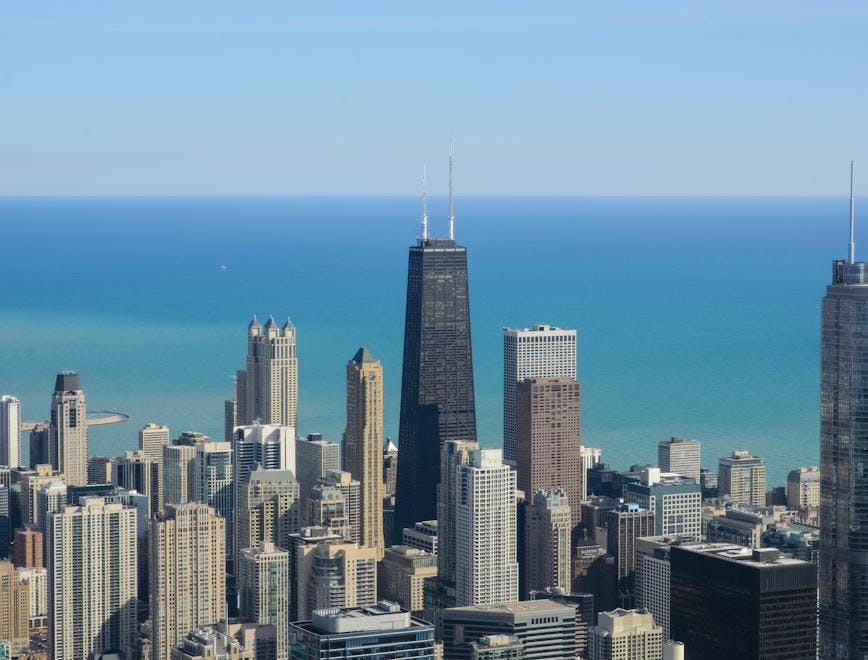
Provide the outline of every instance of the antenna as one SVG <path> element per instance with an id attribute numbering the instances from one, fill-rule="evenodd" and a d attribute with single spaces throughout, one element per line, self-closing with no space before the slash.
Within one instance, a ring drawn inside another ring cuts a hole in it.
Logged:
<path id="1" fill-rule="evenodd" d="M 851 160 L 850 165 L 850 193 L 849 216 L 849 233 L 848 256 L 848 264 L 855 264 L 854 224 L 855 225 L 854 190 L 854 161 Z"/>
<path id="2" fill-rule="evenodd" d="M 428 240 L 428 223 L 427 200 L 426 166 L 423 162 L 422 182 L 421 185 L 422 209 L 421 232 L 421 238 L 423 242 Z"/>
<path id="3" fill-rule="evenodd" d="M 449 169 L 449 198 L 448 237 L 450 240 L 454 240 L 454 216 L 453 193 L 453 142 L 450 138 Z"/>

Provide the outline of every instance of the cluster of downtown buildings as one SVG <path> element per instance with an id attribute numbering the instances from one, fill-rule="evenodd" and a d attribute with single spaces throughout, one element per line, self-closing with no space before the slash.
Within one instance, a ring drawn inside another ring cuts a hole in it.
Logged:
<path id="1" fill-rule="evenodd" d="M 297 431 L 298 369 L 295 326 L 253 319 L 247 329 L 247 363 L 237 375 L 236 397 L 225 402 L 225 438 L 185 431 L 173 439 L 167 427 L 152 422 L 138 431 L 139 449 L 115 457 L 89 456 L 86 397 L 78 373 L 58 374 L 46 423 L 23 424 L 15 397 L 0 397 L 0 630 L 0 657 L 181 660 L 397 658 L 656 660 L 738 658 L 868 658 L 868 286 L 864 263 L 837 260 L 822 310 L 822 467 L 794 469 L 785 487 L 767 488 L 764 460 L 740 449 L 718 459 L 715 470 L 702 468 L 699 441 L 674 438 L 658 442 L 658 463 L 617 470 L 603 462 L 601 449 L 581 446 L 581 387 L 576 378 L 576 331 L 544 325 L 504 331 L 504 449 L 488 448 L 476 429 L 466 250 L 454 240 L 450 202 L 450 238 L 429 238 L 424 216 L 422 237 L 410 248 L 398 447 L 383 435 L 383 367 L 368 348 L 358 348 L 346 366 L 346 428 L 340 443 Z M 29 430 L 29 466 L 21 466 L 21 431 Z"/>

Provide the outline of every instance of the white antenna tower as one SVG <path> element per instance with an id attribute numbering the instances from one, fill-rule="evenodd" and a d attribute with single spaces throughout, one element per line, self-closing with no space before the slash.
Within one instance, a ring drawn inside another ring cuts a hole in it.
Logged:
<path id="1" fill-rule="evenodd" d="M 428 240 L 428 223 L 427 200 L 426 166 L 426 164 L 423 164 L 421 198 L 422 196 L 422 209 L 421 232 L 421 238 L 423 242 Z"/>
<path id="2" fill-rule="evenodd" d="M 449 169 L 449 212 L 448 237 L 450 240 L 454 240 L 454 218 L 453 191 L 453 142 L 450 138 Z"/>
<path id="3" fill-rule="evenodd" d="M 855 245 L 854 241 L 855 217 L 854 190 L 854 161 L 851 160 L 850 167 L 850 193 L 849 216 L 849 234 L 848 257 L 848 264 L 855 264 Z"/>

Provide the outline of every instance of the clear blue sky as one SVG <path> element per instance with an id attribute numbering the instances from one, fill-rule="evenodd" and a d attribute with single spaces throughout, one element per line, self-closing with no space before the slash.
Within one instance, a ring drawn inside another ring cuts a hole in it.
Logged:
<path id="1" fill-rule="evenodd" d="M 445 192 L 445 158 L 450 134 L 456 141 L 456 194 L 602 195 L 637 194 L 846 194 L 848 159 L 863 163 L 864 189 L 868 189 L 868 1 L 574 0 L 567 2 L 220 2 L 16 2 L 0 4 L 0 195 L 133 194 L 413 195 L 423 160 L 428 162 L 432 193 Z"/>

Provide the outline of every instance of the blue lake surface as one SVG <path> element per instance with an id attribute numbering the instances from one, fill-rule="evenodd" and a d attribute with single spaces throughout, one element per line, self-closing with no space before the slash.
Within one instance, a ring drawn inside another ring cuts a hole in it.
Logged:
<path id="1" fill-rule="evenodd" d="M 828 198 L 459 198 L 455 236 L 468 248 L 478 426 L 482 444 L 500 447 L 502 426 L 502 327 L 544 322 L 579 329 L 579 371 L 583 386 L 583 443 L 603 448 L 604 460 L 619 467 L 656 460 L 656 441 L 674 435 L 701 439 L 704 465 L 712 466 L 733 448 L 747 448 L 768 459 L 770 483 L 783 483 L 789 469 L 818 462 L 819 310 L 833 260 L 846 254 L 848 200 Z M 409 198 L 125 198 L 0 199 L 0 392 L 19 396 L 26 419 L 45 419 L 57 370 L 80 370 L 90 409 L 119 409 L 132 415 L 128 423 L 91 431 L 91 454 L 115 454 L 136 446 L 136 429 L 149 420 L 170 425 L 173 437 L 187 429 L 222 437 L 222 405 L 232 392 L 232 373 L 244 363 L 249 316 L 291 318 L 298 328 L 300 433 L 319 431 L 338 441 L 345 422 L 345 364 L 362 343 L 384 364 L 386 434 L 397 436 L 407 251 L 418 231 L 419 202 Z M 431 200 L 432 232 L 445 233 L 445 199 Z"/>

